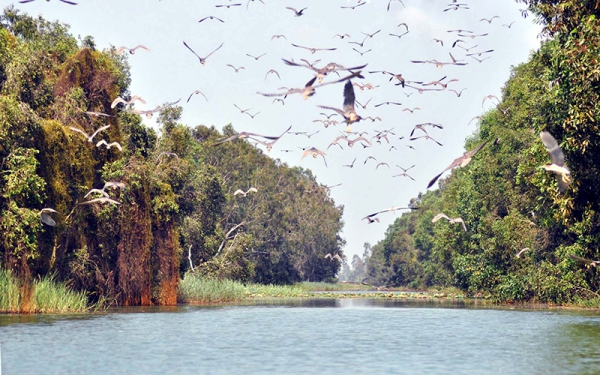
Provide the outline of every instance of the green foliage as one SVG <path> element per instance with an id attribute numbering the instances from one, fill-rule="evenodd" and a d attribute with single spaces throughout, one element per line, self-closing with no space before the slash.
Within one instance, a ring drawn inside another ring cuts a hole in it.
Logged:
<path id="1" fill-rule="evenodd" d="M 440 189 L 420 196 L 414 201 L 421 209 L 404 215 L 389 228 L 384 240 L 373 247 L 373 255 L 369 261 L 369 272 L 381 284 L 421 286 L 456 286 L 472 295 L 481 294 L 499 301 L 536 301 L 563 303 L 584 298 L 595 298 L 600 287 L 600 279 L 596 269 L 573 261 L 569 254 L 596 260 L 600 257 L 600 209 L 596 191 L 600 183 L 600 129 L 598 125 L 600 118 L 600 87 L 598 63 L 600 58 L 600 25 L 597 20 L 598 5 L 596 1 L 523 0 L 553 38 L 543 43 L 541 49 L 533 54 L 529 62 L 514 68 L 511 77 L 503 89 L 503 99 L 498 108 L 483 115 L 477 132 L 466 143 L 468 150 L 487 139 L 489 143 L 466 168 L 454 170 L 448 178 L 440 181 Z M 559 140 L 574 181 L 564 194 L 559 193 L 554 176 L 538 168 L 550 160 L 538 136 L 541 130 L 548 131 Z M 439 212 L 462 217 L 468 229 L 466 233 L 456 226 L 446 223 L 431 223 L 431 218 Z M 516 254 L 524 248 L 529 248 L 517 259 Z"/>

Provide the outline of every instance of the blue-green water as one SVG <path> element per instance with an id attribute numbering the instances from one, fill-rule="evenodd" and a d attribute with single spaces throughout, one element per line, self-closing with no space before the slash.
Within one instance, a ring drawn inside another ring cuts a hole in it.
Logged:
<path id="1" fill-rule="evenodd" d="M 2 344 L 2 374 L 293 374 L 596 374 L 600 374 L 600 316 L 589 313 L 564 311 L 496 309 L 434 304 L 357 299 L 260 302 L 247 305 L 213 307 L 183 306 L 171 308 L 146 308 L 124 309 L 97 315 L 55 316 L 0 316 L 0 340 Z"/>

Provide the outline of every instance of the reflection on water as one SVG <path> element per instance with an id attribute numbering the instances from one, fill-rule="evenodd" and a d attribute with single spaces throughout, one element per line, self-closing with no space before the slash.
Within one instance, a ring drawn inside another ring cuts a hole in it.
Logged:
<path id="1" fill-rule="evenodd" d="M 2 370 L 7 374 L 113 374 L 217 373 L 248 374 L 259 373 L 380 374 L 399 373 L 472 374 L 600 374 L 600 317 L 591 313 L 521 310 L 483 308 L 461 301 L 354 299 L 267 299 L 251 301 L 242 305 L 123 308 L 100 314 L 0 316 L 0 340 L 2 344 Z"/>

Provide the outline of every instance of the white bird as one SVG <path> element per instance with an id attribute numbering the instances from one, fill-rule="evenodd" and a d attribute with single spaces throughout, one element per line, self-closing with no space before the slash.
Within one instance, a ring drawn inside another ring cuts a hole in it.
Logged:
<path id="1" fill-rule="evenodd" d="M 251 192 L 258 192 L 258 190 L 256 188 L 252 187 L 245 192 L 243 190 L 239 189 L 234 192 L 234 196 L 240 194 L 241 194 L 245 197 Z"/>
<path id="2" fill-rule="evenodd" d="M 83 197 L 86 198 L 93 193 L 98 193 L 104 196 L 105 197 L 109 198 L 109 196 L 107 192 L 106 193 L 106 189 L 113 187 L 123 189 L 127 186 L 124 183 L 120 182 L 112 181 L 108 181 L 107 183 L 106 181 L 102 189 L 97 189 L 93 188 Z"/>
<path id="3" fill-rule="evenodd" d="M 440 219 L 443 218 L 447 220 L 451 223 L 456 223 L 460 222 L 462 224 L 463 228 L 465 231 L 466 233 L 467 229 L 466 226 L 462 218 L 459 217 L 455 218 L 451 218 L 446 215 L 443 213 L 439 213 L 432 219 L 432 223 L 434 223 Z"/>
<path id="4" fill-rule="evenodd" d="M 540 133 L 540 137 L 544 146 L 550 155 L 552 163 L 550 164 L 546 164 L 540 167 L 549 172 L 556 174 L 559 188 L 559 192 L 563 193 L 568 187 L 571 181 L 571 176 L 570 171 L 564 164 L 564 155 L 556 140 L 554 138 L 549 132 L 544 131 Z"/>
<path id="5" fill-rule="evenodd" d="M 520 250 L 520 251 L 515 254 L 516 258 L 520 258 L 523 253 L 528 250 L 530 250 L 530 248 L 526 247 Z"/>
<path id="6" fill-rule="evenodd" d="M 69 127 L 72 131 L 77 132 L 85 136 L 88 142 L 92 142 L 93 138 L 100 132 L 105 130 L 109 128 L 112 125 L 107 125 L 99 128 L 93 133 L 90 135 L 89 135 L 82 130 L 74 127 Z"/>
<path id="7" fill-rule="evenodd" d="M 87 205 L 97 203 L 111 203 L 117 205 L 122 203 L 107 197 L 98 197 L 100 198 L 91 199 L 91 200 L 79 203 L 77 204 L 80 205 Z"/>
<path id="8" fill-rule="evenodd" d="M 329 254 L 325 255 L 325 258 L 330 258 L 331 261 L 335 260 L 333 259 L 338 259 L 340 263 L 343 263 L 343 259 L 341 258 L 339 254 L 332 255 L 331 253 L 327 253 Z"/>
<path id="9" fill-rule="evenodd" d="M 125 104 L 125 107 L 128 107 L 132 105 L 135 101 L 139 101 L 143 104 L 146 104 L 146 101 L 141 97 L 136 95 L 131 98 L 131 99 L 127 101 L 122 98 L 123 97 L 119 97 L 115 98 L 111 104 L 111 108 L 115 108 L 119 103 L 121 103 Z"/>
<path id="10" fill-rule="evenodd" d="M 101 145 L 105 145 L 107 149 L 109 149 L 114 146 L 115 147 L 119 149 L 119 151 L 122 151 L 122 146 L 117 142 L 115 142 L 109 143 L 104 140 L 100 140 L 97 144 L 96 142 L 96 147 L 100 147 Z"/>

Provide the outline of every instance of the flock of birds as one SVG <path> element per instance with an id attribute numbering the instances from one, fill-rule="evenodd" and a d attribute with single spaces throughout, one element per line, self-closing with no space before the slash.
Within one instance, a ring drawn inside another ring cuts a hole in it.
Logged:
<path id="1" fill-rule="evenodd" d="M 436 80 L 421 80 L 406 76 L 395 70 L 367 70 L 368 63 L 350 66 L 335 62 L 319 65 L 321 59 L 311 61 L 301 57 L 298 62 L 293 59 L 281 58 L 283 66 L 296 68 L 299 76 L 304 72 L 313 74 L 302 87 L 279 87 L 277 92 L 256 92 L 261 96 L 273 99 L 271 104 L 284 106 L 288 97 L 296 95 L 308 100 L 327 87 L 341 87 L 342 99 L 341 106 L 316 104 L 321 116 L 312 123 L 323 125 L 321 129 L 314 131 L 292 131 L 292 125 L 280 134 L 267 135 L 252 131 L 242 131 L 211 144 L 216 147 L 224 143 L 244 139 L 270 152 L 282 137 L 304 136 L 309 140 L 322 130 L 341 124 L 346 125 L 345 132 L 336 136 L 325 150 L 312 145 L 300 148 L 302 152 L 300 162 L 309 156 L 322 158 L 324 165 L 328 166 L 327 153 L 331 147 L 344 149 L 344 143 L 350 150 L 358 144 L 364 149 L 377 145 L 389 147 L 389 151 L 398 150 L 399 145 L 391 141 L 406 139 L 409 144 L 403 145 L 414 150 L 413 142 L 421 140 L 444 146 L 429 133 L 435 129 L 445 129 L 442 124 L 435 122 L 425 122 L 414 125 L 409 134 L 398 136 L 394 127 L 373 132 L 353 132 L 352 124 L 368 121 L 378 123 L 383 121 L 380 116 L 366 116 L 372 98 L 362 104 L 357 100 L 356 91 L 365 92 L 376 90 L 381 86 L 371 82 L 361 83 L 369 77 L 383 74 L 388 80 L 388 84 L 398 87 L 407 99 L 415 93 L 422 94 L 445 91 L 453 93 L 458 99 L 467 88 L 453 88 L 460 79 L 444 76 Z M 446 31 L 452 39 L 434 38 L 429 42 L 447 49 L 448 59 L 411 59 L 409 63 L 435 66 L 439 71 L 446 66 L 464 67 L 473 62 L 482 63 L 493 56 L 494 48 L 477 48 L 490 33 L 457 28 Z M 540 136 L 553 161 L 541 167 L 557 176 L 560 191 L 564 193 L 570 182 L 570 173 L 564 162 L 564 157 L 556 140 L 548 132 L 542 132 Z M 116 98 L 110 107 L 150 118 L 164 109 L 179 103 L 181 99 L 147 110 L 136 109 L 136 103 L 147 104 L 142 97 L 136 95 L 129 98 Z M 348 40 L 348 46 L 361 57 L 371 52 L 370 43 L 384 33 L 380 29 L 372 32 L 361 31 L 359 40 L 346 33 L 339 33 L 332 36 L 330 40 Z M 113 187 L 124 188 L 124 184 L 112 181 L 107 183 L 102 189 L 91 189 L 84 197 L 95 197 L 76 206 L 97 203 L 120 204 L 108 195 L 106 189 Z M 429 181 L 427 188 L 431 188 L 444 173 L 454 168 L 467 166 L 471 160 L 489 141 L 485 141 L 472 150 L 455 159 L 452 163 Z M 183 48 L 198 59 L 199 66 L 206 66 L 224 46 L 226 42 L 216 42 L 205 55 L 200 55 L 196 46 L 192 47 L 183 39 Z M 311 52 L 310 56 L 337 51 L 338 46 L 315 47 L 290 42 L 295 49 Z M 74 127 L 69 127 L 71 131 L 80 134 L 90 143 L 111 125 L 105 125 L 89 131 Z M 112 51 L 117 54 L 126 53 L 133 55 L 138 52 L 151 53 L 151 49 L 145 45 L 139 44 L 134 47 L 121 46 Z M 388 37 L 401 39 L 412 32 L 409 23 L 401 22 L 396 26 L 397 32 L 388 32 Z M 367 215 L 363 219 L 370 223 L 379 222 L 378 214 L 400 210 L 417 209 L 419 207 L 392 207 Z M 470 10 L 470 5 L 452 0 L 441 12 L 464 12 Z M 281 6 L 283 10 L 292 12 L 294 17 L 307 17 L 311 11 L 311 7 L 298 8 Z M 56 212 L 50 208 L 46 208 L 39 212 L 43 224 L 53 226 L 57 224 L 49 215 Z M 467 228 L 462 218 L 451 218 L 440 212 L 431 222 L 444 219 L 451 223 L 460 223 L 466 232 Z M 227 23 L 227 16 L 205 15 L 197 23 L 212 22 Z M 385 106 L 402 107 L 403 103 L 397 99 L 373 103 L 373 109 Z M 121 152 L 122 146 L 118 143 L 103 139 L 95 143 L 96 147 L 116 148 Z M 369 156 L 363 161 L 364 166 L 372 159 L 376 169 L 383 168 L 391 169 L 388 163 Z M 349 1 L 341 9 L 354 10 L 367 4 L 368 0 Z M 403 172 L 391 175 L 416 180 L 408 173 L 415 165 L 406 168 L 395 164 Z M 251 113 L 252 108 L 245 109 L 233 103 L 239 112 L 253 119 L 262 112 Z M 241 7 L 242 3 L 231 2 L 224 4 L 215 4 L 216 8 L 232 9 Z M 501 20 L 497 15 L 478 20 L 488 26 Z M 257 193 L 258 189 L 252 187 L 248 191 L 236 190 L 233 195 L 246 197 L 250 193 Z M 188 104 L 195 95 L 201 96 L 208 102 L 208 98 L 201 90 L 195 90 L 186 98 Z M 227 67 L 236 75 L 247 67 L 227 63 Z M 271 76 L 281 80 L 281 74 L 275 69 L 269 69 L 265 75 L 265 81 Z M 406 7 L 402 0 L 389 0 L 386 11 L 396 6 Z M 501 101 L 496 95 L 486 95 L 482 101 L 482 108 L 487 100 L 496 100 L 496 106 Z M 402 108 L 402 112 L 413 114 L 422 109 L 418 106 Z M 102 112 L 86 111 L 88 116 L 107 117 L 113 116 Z M 245 53 L 253 61 L 259 61 L 267 53 L 257 54 Z M 160 163 L 165 156 L 178 157 L 175 153 L 163 152 L 156 159 Z M 288 40 L 284 34 L 273 34 L 269 40 Z M 351 164 L 343 164 L 342 168 L 355 168 L 356 156 Z M 515 21 L 500 24 L 510 30 Z M 74 1 L 59 0 L 70 5 L 78 5 Z M 338 258 L 337 254 L 328 254 L 332 260 Z M 255 1 L 247 0 L 246 9 Z M 18 3 L 29 3 L 36 0 L 23 0 Z M 281 149 L 282 152 L 295 152 L 291 149 Z M 480 116 L 475 116 L 471 121 L 477 120 Z M 338 77 L 330 79 L 333 74 Z"/>

